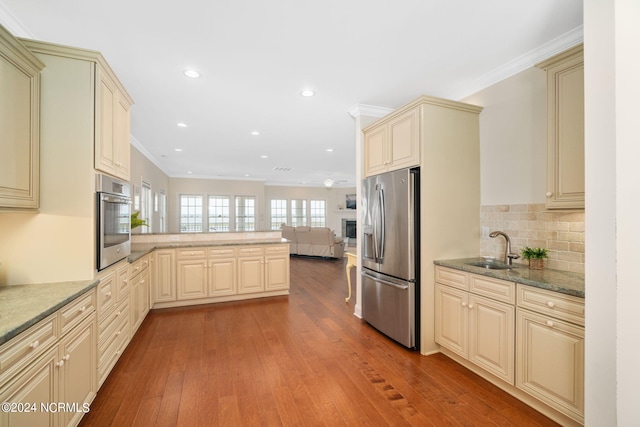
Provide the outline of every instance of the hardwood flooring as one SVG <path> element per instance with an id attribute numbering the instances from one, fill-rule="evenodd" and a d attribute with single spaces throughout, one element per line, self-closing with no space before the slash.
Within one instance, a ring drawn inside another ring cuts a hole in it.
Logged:
<path id="1" fill-rule="evenodd" d="M 552 426 L 554 422 L 442 355 L 425 356 L 407 350 L 383 336 L 353 315 L 355 294 L 347 305 L 344 301 L 346 290 L 345 261 L 292 257 L 291 262 L 291 289 L 290 296 L 151 311 L 101 389 L 80 425 L 88 426 L 401 426 Z M 351 273 L 355 284 L 354 268 Z"/>

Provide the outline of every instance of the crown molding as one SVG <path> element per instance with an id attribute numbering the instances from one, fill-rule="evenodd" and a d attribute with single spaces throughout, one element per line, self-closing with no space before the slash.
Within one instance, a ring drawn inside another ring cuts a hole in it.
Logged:
<path id="1" fill-rule="evenodd" d="M 166 171 L 152 154 L 138 142 L 136 138 L 132 135 L 130 135 L 130 144 L 134 147 L 144 156 L 166 175 L 170 178 L 170 174 Z"/>
<path id="2" fill-rule="evenodd" d="M 20 37 L 29 38 L 33 39 L 36 38 L 34 34 L 16 17 L 11 13 L 7 7 L 0 3 L 0 24 L 6 28 L 14 37 Z"/>
<path id="3" fill-rule="evenodd" d="M 582 25 L 522 55 L 493 70 L 465 86 L 461 87 L 445 96 L 450 99 L 461 100 L 505 79 L 534 66 L 539 63 L 553 56 L 577 45 L 583 42 L 584 36 L 584 30 Z"/>
<path id="4" fill-rule="evenodd" d="M 347 111 L 354 118 L 362 116 L 367 116 L 380 118 L 385 116 L 394 111 L 394 109 L 363 104 L 356 104 Z"/>

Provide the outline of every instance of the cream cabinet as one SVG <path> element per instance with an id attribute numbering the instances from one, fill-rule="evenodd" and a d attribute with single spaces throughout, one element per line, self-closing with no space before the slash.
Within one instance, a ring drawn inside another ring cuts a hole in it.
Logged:
<path id="1" fill-rule="evenodd" d="M 232 247 L 225 247 L 221 248 L 209 248 L 208 275 L 208 296 L 213 297 L 235 295 L 237 292 L 237 265 L 236 248 Z"/>
<path id="2" fill-rule="evenodd" d="M 131 297 L 130 315 L 131 333 L 132 337 L 150 310 L 150 292 L 149 255 L 147 254 L 131 264 L 130 269 Z"/>
<path id="3" fill-rule="evenodd" d="M 98 305 L 98 385 L 101 386 L 125 349 L 131 338 L 130 319 L 130 303 L 131 293 L 129 263 L 125 260 L 100 273 L 100 281 L 97 288 Z"/>
<path id="4" fill-rule="evenodd" d="M 170 257 L 166 257 L 164 266 L 158 276 L 165 275 L 154 280 L 154 286 L 157 293 L 164 292 L 165 298 L 156 296 L 153 302 L 153 308 L 160 308 L 209 303 L 288 294 L 290 281 L 289 246 L 282 244 L 228 245 L 181 248 L 168 251 L 175 251 L 175 288 L 168 283 L 160 286 L 159 282 L 165 280 L 167 275 L 171 275 Z M 168 254 L 163 250 L 156 250 L 155 252 Z M 175 290 L 175 298 L 168 296 Z"/>
<path id="5" fill-rule="evenodd" d="M 0 208 L 39 208 L 39 150 L 40 72 L 44 66 L 28 49 L 0 25 L 0 174 Z"/>
<path id="6" fill-rule="evenodd" d="M 19 404 L 37 405 L 34 411 L 4 411 L 0 412 L 0 426 L 76 426 L 97 393 L 97 361 L 96 346 L 97 338 L 96 315 L 96 297 L 95 290 L 91 290 L 4 344 L 0 348 L 0 398 L 4 402 Z M 57 406 L 48 411 L 40 405 L 57 405 L 58 401 L 75 405 L 72 411 L 59 411 Z"/>
<path id="7" fill-rule="evenodd" d="M 514 354 L 515 284 L 513 283 L 437 266 L 436 271 L 437 282 L 435 286 L 435 337 L 437 343 L 509 383 L 514 384 Z"/>
<path id="8" fill-rule="evenodd" d="M 176 251 L 172 249 L 157 250 L 150 254 L 152 289 L 151 303 L 154 304 L 157 302 L 168 302 L 175 301 L 177 297 L 176 280 Z"/>
<path id="9" fill-rule="evenodd" d="M 584 423 L 584 299 L 560 294 L 518 284 L 517 337 L 516 351 L 517 363 L 516 387 L 551 406 L 579 423 Z"/>
<path id="10" fill-rule="evenodd" d="M 132 102 L 126 93 L 121 89 L 114 76 L 104 67 L 98 67 L 96 72 L 98 88 L 97 113 L 95 143 L 95 169 L 117 176 L 125 180 L 129 180 L 130 174 L 130 110 Z"/>
<path id="11" fill-rule="evenodd" d="M 48 137 L 52 140 L 48 143 L 63 146 L 69 138 L 85 138 L 89 132 L 93 138 L 92 162 L 95 169 L 118 177 L 126 181 L 130 180 L 130 111 L 133 101 L 102 55 L 95 51 L 58 45 L 34 40 L 20 39 L 38 59 L 46 65 L 48 77 L 43 83 L 43 91 L 51 94 L 53 103 L 47 112 L 49 122 L 54 124 L 61 123 L 72 123 L 73 127 L 52 128 Z M 70 105 L 63 109 L 59 108 L 60 98 Z M 75 80 L 70 77 L 76 73 L 81 73 L 83 78 Z M 76 147 L 83 155 L 85 149 Z"/>
<path id="12" fill-rule="evenodd" d="M 536 65 L 547 72 L 547 209 L 583 209 L 585 197 L 584 157 L 584 78 L 583 47 L 580 45 Z"/>
<path id="13" fill-rule="evenodd" d="M 409 110 L 393 114 L 382 119 L 364 130 L 364 141 L 365 146 L 364 153 L 364 172 L 366 177 L 394 170 L 420 165 L 420 105 Z"/>

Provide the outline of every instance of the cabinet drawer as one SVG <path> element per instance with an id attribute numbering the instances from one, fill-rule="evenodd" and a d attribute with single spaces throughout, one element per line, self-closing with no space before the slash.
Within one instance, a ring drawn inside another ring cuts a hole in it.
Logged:
<path id="1" fill-rule="evenodd" d="M 177 258 L 180 259 L 203 258 L 206 257 L 206 249 L 202 248 L 191 248 L 189 249 L 179 249 L 177 252 Z"/>
<path id="2" fill-rule="evenodd" d="M 515 283 L 502 280 L 474 274 L 470 274 L 469 280 L 469 289 L 472 293 L 511 304 L 515 304 Z"/>
<path id="3" fill-rule="evenodd" d="M 436 266 L 435 271 L 435 280 L 440 283 L 455 287 L 460 289 L 467 290 L 469 289 L 469 274 L 462 271 L 440 266 Z"/>
<path id="4" fill-rule="evenodd" d="M 517 293 L 517 305 L 521 307 L 563 320 L 584 326 L 584 314 L 585 310 L 584 303 L 584 299 L 530 286 L 518 284 Z"/>
<path id="5" fill-rule="evenodd" d="M 129 295 L 130 290 L 129 281 L 129 265 L 125 265 L 117 270 L 117 301 L 120 302 Z"/>
<path id="6" fill-rule="evenodd" d="M 56 312 L 20 334 L 4 344 L 0 348 L 0 383 L 4 383 L 11 375 L 24 367 L 48 349 L 48 347 L 58 341 L 58 313 Z"/>
<path id="7" fill-rule="evenodd" d="M 224 248 L 215 248 L 209 249 L 209 256 L 212 257 L 227 257 L 231 256 L 232 257 L 236 255 L 236 249 L 233 247 L 226 247 Z"/>
<path id="8" fill-rule="evenodd" d="M 265 250 L 261 247 L 242 247 L 238 248 L 238 255 L 242 256 L 243 255 L 263 255 L 264 251 Z"/>
<path id="9" fill-rule="evenodd" d="M 148 268 L 149 264 L 149 259 L 147 255 L 145 255 L 145 256 L 137 260 L 133 263 L 132 262 L 131 266 L 130 274 L 132 278 L 144 270 Z"/>
<path id="10" fill-rule="evenodd" d="M 98 316 L 101 318 L 115 306 L 116 300 L 116 273 L 113 271 L 101 279 L 97 289 L 97 304 Z"/>
<path id="11" fill-rule="evenodd" d="M 289 248 L 288 244 L 286 245 L 281 245 L 267 246 L 264 251 L 268 254 L 282 254 L 287 253 L 289 252 Z"/>
<path id="12" fill-rule="evenodd" d="M 104 382 L 107 376 L 125 349 L 128 343 L 130 328 L 129 318 L 126 315 L 117 326 L 117 328 L 108 341 L 99 346 L 98 359 L 98 377 L 99 387 Z"/>
<path id="13" fill-rule="evenodd" d="M 60 311 L 60 316 L 61 336 L 63 335 L 87 317 L 95 312 L 96 306 L 95 290 L 91 290 L 65 306 Z"/>
<path id="14" fill-rule="evenodd" d="M 100 322 L 98 326 L 99 345 L 101 345 L 112 335 L 114 331 L 119 325 L 123 321 L 120 319 L 129 317 L 129 305 L 128 301 L 118 305 L 117 308 L 108 315 L 107 318 Z"/>

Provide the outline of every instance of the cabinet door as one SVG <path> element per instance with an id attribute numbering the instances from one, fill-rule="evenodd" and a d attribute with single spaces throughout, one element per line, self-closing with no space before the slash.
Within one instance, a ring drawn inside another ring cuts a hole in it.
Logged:
<path id="1" fill-rule="evenodd" d="M 115 167 L 116 175 L 125 180 L 129 180 L 130 176 L 130 106 L 125 98 L 118 96 L 115 106 L 115 137 L 116 139 L 114 148 L 115 150 Z"/>
<path id="2" fill-rule="evenodd" d="M 517 309 L 517 325 L 516 354 L 517 365 L 516 380 L 517 387 L 578 421 L 583 423 L 584 411 L 584 328 L 524 310 Z"/>
<path id="3" fill-rule="evenodd" d="M 435 288 L 435 341 L 444 347 L 465 358 L 468 358 L 468 319 L 469 315 L 467 307 L 468 303 L 468 292 L 442 285 L 436 283 Z"/>
<path id="4" fill-rule="evenodd" d="M 387 171 L 389 159 L 388 130 L 386 123 L 379 126 L 370 130 L 364 135 L 365 142 L 364 155 L 365 166 L 364 164 L 365 177 L 371 176 L 377 174 Z"/>
<path id="5" fill-rule="evenodd" d="M 182 300 L 199 298 L 203 298 L 207 296 L 207 261 L 204 259 L 196 259 L 192 260 L 182 260 L 178 262 L 177 269 L 177 294 L 178 300 Z"/>
<path id="6" fill-rule="evenodd" d="M 469 360 L 479 366 L 508 382 L 514 385 L 515 331 L 515 310 L 514 306 L 509 305 L 470 294 L 468 307 L 469 311 Z"/>
<path id="7" fill-rule="evenodd" d="M 415 108 L 391 120 L 388 125 L 389 131 L 389 140 L 390 166 L 389 170 L 396 170 L 408 167 L 417 166 L 420 164 L 420 152 L 419 148 L 420 128 L 419 124 L 420 122 L 420 108 Z"/>
<path id="8" fill-rule="evenodd" d="M 547 209 L 567 209 L 584 208 L 584 70 L 582 50 L 582 46 L 579 46 L 557 56 L 557 60 L 551 60 L 546 64 L 547 78 L 547 123 L 548 132 L 547 139 Z"/>
<path id="9" fill-rule="evenodd" d="M 152 303 L 159 302 L 175 301 L 177 297 L 176 283 L 175 250 L 157 250 L 154 254 L 154 261 L 152 265 L 153 278 L 152 282 Z"/>
<path id="10" fill-rule="evenodd" d="M 269 291 L 289 289 L 289 256 L 265 256 L 265 290 Z"/>
<path id="11" fill-rule="evenodd" d="M 247 293 L 261 292 L 264 291 L 264 283 L 263 279 L 264 275 L 263 266 L 263 256 L 257 257 L 238 257 L 238 293 L 242 294 Z"/>
<path id="12" fill-rule="evenodd" d="M 83 415 L 82 408 L 83 404 L 89 405 L 93 400 L 97 391 L 97 331 L 95 319 L 95 315 L 92 315 L 67 335 L 60 343 L 60 360 L 65 362 L 60 367 L 61 376 L 60 381 L 60 397 L 62 402 L 74 403 L 78 405 L 78 411 L 60 411 L 60 426 L 77 425 Z"/>
<path id="13" fill-rule="evenodd" d="M 213 297 L 229 295 L 233 295 L 237 293 L 237 283 L 236 276 L 237 264 L 235 258 L 223 258 L 210 260 L 208 266 L 208 282 L 209 296 Z"/>
<path id="14" fill-rule="evenodd" d="M 98 97 L 97 101 L 95 137 L 95 169 L 112 174 L 116 175 L 115 140 L 115 132 L 117 93 L 117 86 L 104 71 L 103 73 L 98 66 L 96 69 L 98 85 L 97 90 Z"/>
<path id="15" fill-rule="evenodd" d="M 127 264 L 117 269 L 117 301 L 120 302 L 124 299 L 129 297 L 130 290 L 129 279 L 130 272 L 129 271 L 129 264 Z"/>
<path id="16" fill-rule="evenodd" d="M 43 65 L 0 26 L 0 173 L 0 207 L 37 208 L 39 204 L 39 148 L 40 70 Z"/>
<path id="17" fill-rule="evenodd" d="M 29 366 L 12 380 L 6 384 L 0 385 L 0 398 L 2 402 L 30 404 L 35 403 L 37 407 L 35 412 L 12 412 L 0 411 L 0 425 L 16 427 L 45 426 L 52 426 L 57 425 L 56 419 L 59 415 L 56 411 L 49 412 L 41 411 L 40 403 L 59 402 L 58 365 L 57 367 L 59 352 L 56 344 L 41 358 Z"/>
<path id="18" fill-rule="evenodd" d="M 131 330 L 133 335 L 144 319 L 149 310 L 149 272 L 147 268 L 131 280 L 132 291 L 131 300 Z"/>

